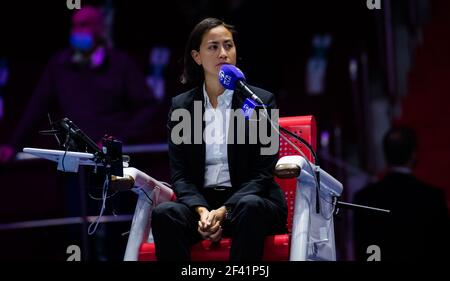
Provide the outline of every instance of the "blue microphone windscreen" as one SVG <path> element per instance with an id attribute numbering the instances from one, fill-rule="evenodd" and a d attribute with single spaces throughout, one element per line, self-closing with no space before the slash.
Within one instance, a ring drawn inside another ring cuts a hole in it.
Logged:
<path id="1" fill-rule="evenodd" d="M 236 84 L 238 80 L 240 80 L 245 81 L 245 77 L 241 70 L 235 66 L 230 64 L 223 64 L 220 69 L 218 77 L 220 82 L 223 86 L 224 88 L 228 89 L 233 90 L 236 88 Z"/>

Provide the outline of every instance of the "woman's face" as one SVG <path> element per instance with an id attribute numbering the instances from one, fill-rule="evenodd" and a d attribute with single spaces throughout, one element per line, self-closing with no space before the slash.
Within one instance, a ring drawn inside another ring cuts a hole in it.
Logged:
<path id="1" fill-rule="evenodd" d="M 218 26 L 211 29 L 204 34 L 202 40 L 199 50 L 200 51 L 192 50 L 191 54 L 195 62 L 203 67 L 205 79 L 211 78 L 213 79 L 217 79 L 220 68 L 222 64 L 229 64 L 236 65 L 236 50 L 232 35 L 232 34 L 228 29 L 223 26 Z"/>

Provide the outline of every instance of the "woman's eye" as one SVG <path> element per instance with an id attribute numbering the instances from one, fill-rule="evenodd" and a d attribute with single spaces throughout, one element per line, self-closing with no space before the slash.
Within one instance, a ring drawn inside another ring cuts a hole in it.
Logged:
<path id="1" fill-rule="evenodd" d="M 217 49 L 217 45 L 211 45 L 207 48 L 211 50 L 216 50 Z"/>

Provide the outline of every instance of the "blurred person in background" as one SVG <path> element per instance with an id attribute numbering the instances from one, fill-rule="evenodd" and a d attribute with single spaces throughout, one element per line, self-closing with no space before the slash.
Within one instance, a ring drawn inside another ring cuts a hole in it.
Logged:
<path id="1" fill-rule="evenodd" d="M 156 110 L 154 97 L 147 85 L 144 77 L 135 64 L 127 55 L 111 47 L 106 38 L 104 18 L 100 9 L 96 7 L 87 5 L 73 13 L 70 40 L 71 46 L 54 55 L 49 62 L 37 86 L 15 131 L 7 144 L 0 145 L 0 163 L 5 163 L 11 160 L 16 152 L 22 149 L 26 142 L 27 137 L 32 134 L 37 134 L 36 125 L 50 114 L 55 121 L 57 116 L 69 118 L 82 130 L 95 141 L 99 142 L 105 134 L 111 135 L 125 142 L 141 140 L 149 128 Z"/>
<path id="2" fill-rule="evenodd" d="M 448 211 L 443 191 L 419 180 L 413 175 L 412 170 L 416 162 L 417 140 L 415 133 L 412 129 L 405 127 L 396 127 L 388 131 L 383 140 L 383 147 L 388 169 L 386 174 L 380 181 L 367 185 L 355 195 L 355 203 L 378 207 L 392 211 L 387 213 L 359 210 L 355 213 L 355 225 L 354 229 L 356 258 L 360 260 L 367 260 L 370 254 L 366 253 L 368 246 L 375 245 L 379 247 L 381 261 L 431 261 L 448 260 L 448 232 L 449 220 Z"/>
<path id="3" fill-rule="evenodd" d="M 147 85 L 143 74 L 128 55 L 112 47 L 107 38 L 105 20 L 101 8 L 84 5 L 73 13 L 70 35 L 70 46 L 57 53 L 50 59 L 24 112 L 8 143 L 0 146 L 0 164 L 6 164 L 13 160 L 15 154 L 28 144 L 27 140 L 32 135 L 38 134 L 37 125 L 46 120 L 49 112 L 53 122 L 66 116 L 94 141 L 100 143 L 105 134 L 115 137 L 124 143 L 135 142 L 145 142 L 145 138 L 152 128 L 157 110 L 153 93 Z M 83 200 L 87 203 L 86 212 L 90 215 L 99 215 L 101 201 L 87 200 L 88 193 L 95 191 L 86 189 L 81 184 L 80 174 L 64 173 L 64 201 L 65 215 L 71 217 L 85 216 Z M 97 230 L 94 240 L 96 261 L 108 259 L 106 243 L 107 238 L 106 223 Z M 98 174 L 87 172 L 89 186 L 101 187 L 104 177 L 100 168 Z M 71 231 L 67 240 L 79 239 L 79 231 Z M 123 202 L 115 200 L 114 207 L 123 206 Z"/>

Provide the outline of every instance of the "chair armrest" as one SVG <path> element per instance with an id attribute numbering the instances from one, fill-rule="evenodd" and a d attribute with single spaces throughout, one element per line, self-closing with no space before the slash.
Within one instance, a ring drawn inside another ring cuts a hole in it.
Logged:
<path id="1" fill-rule="evenodd" d="M 296 178 L 300 175 L 301 169 L 301 161 L 299 157 L 297 156 L 284 156 L 279 159 L 276 165 L 275 170 L 275 175 L 279 178 Z"/>

